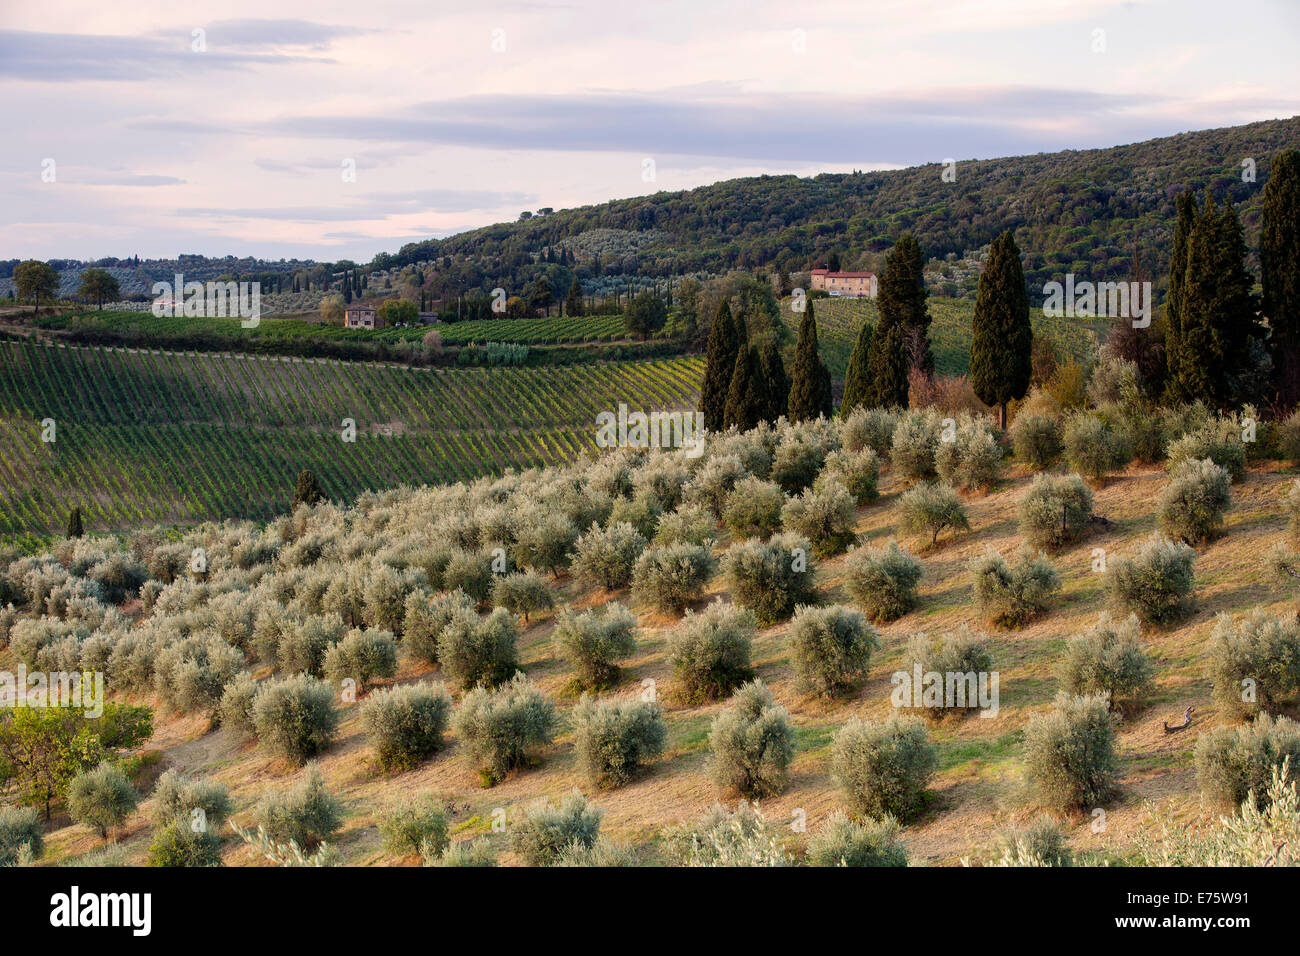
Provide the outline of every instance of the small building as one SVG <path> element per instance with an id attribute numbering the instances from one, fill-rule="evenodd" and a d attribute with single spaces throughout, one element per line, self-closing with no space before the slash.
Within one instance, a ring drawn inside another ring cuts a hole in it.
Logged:
<path id="1" fill-rule="evenodd" d="M 377 314 L 375 307 L 359 304 L 355 304 L 345 307 L 345 316 L 344 327 L 351 329 L 376 329 L 380 324 Z"/>
<path id="2" fill-rule="evenodd" d="M 435 324 L 440 321 L 438 312 L 418 312 L 417 317 L 419 323 L 424 324 Z"/>
<path id="3" fill-rule="evenodd" d="M 875 274 L 870 272 L 833 272 L 823 268 L 811 270 L 812 291 L 823 290 L 834 296 L 865 297 L 874 298 L 877 293 L 877 279 Z"/>

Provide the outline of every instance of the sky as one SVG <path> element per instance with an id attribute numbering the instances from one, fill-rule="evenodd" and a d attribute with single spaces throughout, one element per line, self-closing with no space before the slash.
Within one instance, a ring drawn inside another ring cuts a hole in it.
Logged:
<path id="1" fill-rule="evenodd" d="M 491 2 L 232 0 L 220 3 L 134 0 L 129 4 L 0 1 L 0 258 L 175 257 L 178 253 L 362 261 L 414 241 L 517 218 L 522 210 L 559 209 L 764 173 L 808 175 L 1121 144 L 1181 132 L 1300 115 L 1299 0 L 939 0 Z"/>

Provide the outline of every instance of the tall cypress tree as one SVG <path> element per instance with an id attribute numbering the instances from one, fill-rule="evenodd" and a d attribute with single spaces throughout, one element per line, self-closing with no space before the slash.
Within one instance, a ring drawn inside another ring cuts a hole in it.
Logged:
<path id="1" fill-rule="evenodd" d="M 761 376 L 757 346 L 748 346 L 738 352 L 725 406 L 724 427 L 737 426 L 744 431 L 756 426 L 761 418 L 760 402 Z"/>
<path id="2" fill-rule="evenodd" d="M 1184 343 L 1182 314 L 1183 288 L 1187 270 L 1189 240 L 1196 218 L 1194 201 L 1190 191 L 1184 191 L 1176 199 L 1177 219 L 1173 237 L 1168 291 L 1165 303 L 1165 349 L 1167 370 L 1165 389 L 1166 399 L 1179 404 L 1188 400 L 1182 387 L 1181 370 Z"/>
<path id="3" fill-rule="evenodd" d="M 1262 312 L 1269 322 L 1274 367 L 1273 373 L 1279 404 L 1288 411 L 1300 401 L 1300 152 L 1291 148 L 1274 157 L 1262 201 L 1262 222 L 1259 252 L 1261 268 Z"/>
<path id="4" fill-rule="evenodd" d="M 701 410 L 703 414 L 705 428 L 710 431 L 722 431 L 727 396 L 739 346 L 739 339 L 728 301 L 724 299 L 719 306 L 710 330 L 706 352 L 706 366 L 701 391 Z"/>
<path id="5" fill-rule="evenodd" d="M 840 410 L 840 414 L 843 418 L 860 406 L 869 405 L 870 381 L 868 374 L 868 362 L 873 339 L 873 328 L 870 322 L 864 319 L 859 328 L 857 337 L 849 358 Z"/>
<path id="6" fill-rule="evenodd" d="M 1180 390 L 1185 400 L 1202 399 L 1215 408 L 1224 409 L 1258 399 L 1255 384 L 1261 359 L 1267 364 L 1267 356 L 1254 348 L 1262 332 L 1257 319 L 1257 303 L 1252 291 L 1253 280 L 1245 266 L 1246 249 L 1239 219 L 1229 204 L 1220 213 L 1207 191 L 1206 202 L 1189 236 L 1187 269 L 1181 292 L 1180 312 L 1181 338 L 1179 369 Z"/>
<path id="7" fill-rule="evenodd" d="M 783 362 L 780 348 L 772 336 L 765 336 L 758 346 L 759 365 L 762 384 L 761 393 L 764 399 L 761 408 L 761 420 L 774 422 L 787 412 L 791 383 Z"/>
<path id="8" fill-rule="evenodd" d="M 891 325 L 898 324 L 902 327 L 909 368 L 918 370 L 928 376 L 933 374 L 934 361 L 928 337 L 931 320 L 927 305 L 928 294 L 924 279 L 924 256 L 920 245 L 912 235 L 906 233 L 894 245 L 887 257 L 885 268 L 879 280 L 878 303 L 880 320 L 877 332 L 883 334 Z"/>
<path id="9" fill-rule="evenodd" d="M 584 308 L 580 283 L 576 275 L 572 281 L 564 303 L 564 315 L 571 317 L 581 317 L 584 313 Z"/>
<path id="10" fill-rule="evenodd" d="M 1024 396 L 1031 380 L 1033 334 L 1029 316 L 1029 307 L 1020 252 L 1009 229 L 996 238 L 991 245 L 988 261 L 979 281 L 972 326 L 972 340 L 970 358 L 970 380 L 976 394 L 985 404 L 999 408 L 999 427 L 1006 427 L 1006 403 Z"/>
<path id="11" fill-rule="evenodd" d="M 813 300 L 809 299 L 800 325 L 795 353 L 795 362 L 788 404 L 788 417 L 793 423 L 814 419 L 821 415 L 829 418 L 833 413 L 833 395 L 830 374 L 819 356 L 817 329 L 814 315 Z"/>
<path id="12" fill-rule="evenodd" d="M 885 329 L 883 333 L 874 335 L 868 355 L 866 376 L 868 381 L 864 405 L 875 408 L 907 407 L 909 388 L 909 365 L 905 337 L 905 326 L 895 323 Z"/>
<path id="13" fill-rule="evenodd" d="M 80 538 L 84 535 L 84 530 L 81 510 L 80 506 L 74 506 L 70 511 L 67 529 L 67 538 L 72 539 Z"/>

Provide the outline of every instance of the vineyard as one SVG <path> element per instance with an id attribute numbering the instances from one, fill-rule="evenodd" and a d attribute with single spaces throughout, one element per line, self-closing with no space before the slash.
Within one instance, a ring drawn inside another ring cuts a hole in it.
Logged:
<path id="1" fill-rule="evenodd" d="M 38 539 L 63 528 L 71 505 L 81 505 L 89 527 L 114 529 L 232 517 L 265 518 L 283 511 L 299 469 L 313 469 L 331 498 L 347 501 L 366 489 L 452 481 L 573 458 L 595 447 L 595 415 L 624 401 L 632 409 L 692 407 L 702 369 L 701 359 L 688 358 L 539 369 L 425 370 L 354 362 L 1 343 L 0 354 L 0 537 Z M 344 441 L 345 418 L 355 422 L 355 441 Z M 54 442 L 42 440 L 51 420 Z"/>
<path id="2" fill-rule="evenodd" d="M 244 329 L 237 318 L 157 317 L 148 312 L 89 312 L 71 316 L 52 316 L 37 320 L 37 326 L 50 330 L 101 331 L 123 336 L 138 336 L 141 341 L 173 340 L 186 334 L 212 336 L 230 340 L 232 349 L 262 341 L 310 341 L 314 340 L 375 341 L 420 340 L 432 329 L 437 331 L 445 344 L 491 341 L 532 345 L 556 345 L 614 341 L 625 338 L 622 316 L 562 317 L 523 319 L 495 319 L 363 330 L 296 319 L 263 318 L 256 328 Z"/>
<path id="3" fill-rule="evenodd" d="M 866 299 L 826 298 L 814 300 L 814 310 L 818 325 L 821 354 L 833 376 L 842 380 L 862 319 L 876 323 L 878 315 L 875 301 Z M 974 302 L 933 297 L 928 301 L 932 323 L 929 334 L 937 373 L 941 375 L 959 375 L 967 373 Z M 1053 318 L 1030 313 L 1036 334 L 1050 336 L 1064 353 L 1080 360 L 1096 351 L 1098 334 L 1105 330 L 1105 322 Z M 797 331 L 797 315 L 791 311 L 787 299 L 781 312 L 788 323 Z"/>

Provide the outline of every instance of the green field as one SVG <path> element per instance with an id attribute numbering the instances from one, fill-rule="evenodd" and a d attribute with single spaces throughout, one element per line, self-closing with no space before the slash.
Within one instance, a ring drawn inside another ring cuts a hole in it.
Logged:
<path id="1" fill-rule="evenodd" d="M 437 330 L 445 344 L 496 342 L 536 345 L 552 345 L 615 341 L 626 337 L 622 316 L 561 317 L 522 319 L 494 319 L 372 330 L 346 329 L 342 327 L 298 319 L 263 318 L 256 328 L 244 329 L 236 318 L 157 317 L 148 312 L 95 312 L 43 317 L 34 323 L 42 329 L 105 333 L 138 336 L 142 343 L 192 334 L 230 340 L 234 348 L 241 342 L 334 340 L 351 341 L 376 341 L 421 340 L 432 328 Z"/>
<path id="2" fill-rule="evenodd" d="M 874 323 L 879 319 L 875 301 L 867 299 L 826 298 L 814 300 L 814 313 L 818 323 L 820 351 L 834 378 L 843 379 L 860 323 L 864 319 Z M 929 332 L 937 373 L 941 375 L 963 375 L 968 370 L 974 302 L 966 300 L 932 298 L 928 301 L 932 324 Z M 1105 329 L 1106 321 L 1087 323 L 1081 320 L 1047 318 L 1039 314 L 1031 316 L 1036 335 L 1049 334 L 1064 352 L 1080 361 L 1096 352 L 1098 335 Z M 790 325 L 797 329 L 797 316 L 790 310 L 787 299 L 781 312 Z"/>
<path id="3" fill-rule="evenodd" d="M 62 531 L 71 505 L 81 504 L 90 528 L 113 529 L 231 517 L 266 518 L 283 511 L 300 468 L 313 469 L 331 498 L 347 501 L 366 489 L 451 481 L 572 458 L 595 446 L 595 415 L 625 401 L 631 409 L 693 408 L 703 361 L 695 357 L 549 368 L 428 370 L 353 362 L 0 343 L 0 536 L 13 539 Z M 42 442 L 42 420 L 54 420 L 56 442 Z M 356 441 L 343 442 L 343 419 L 355 420 Z"/>

